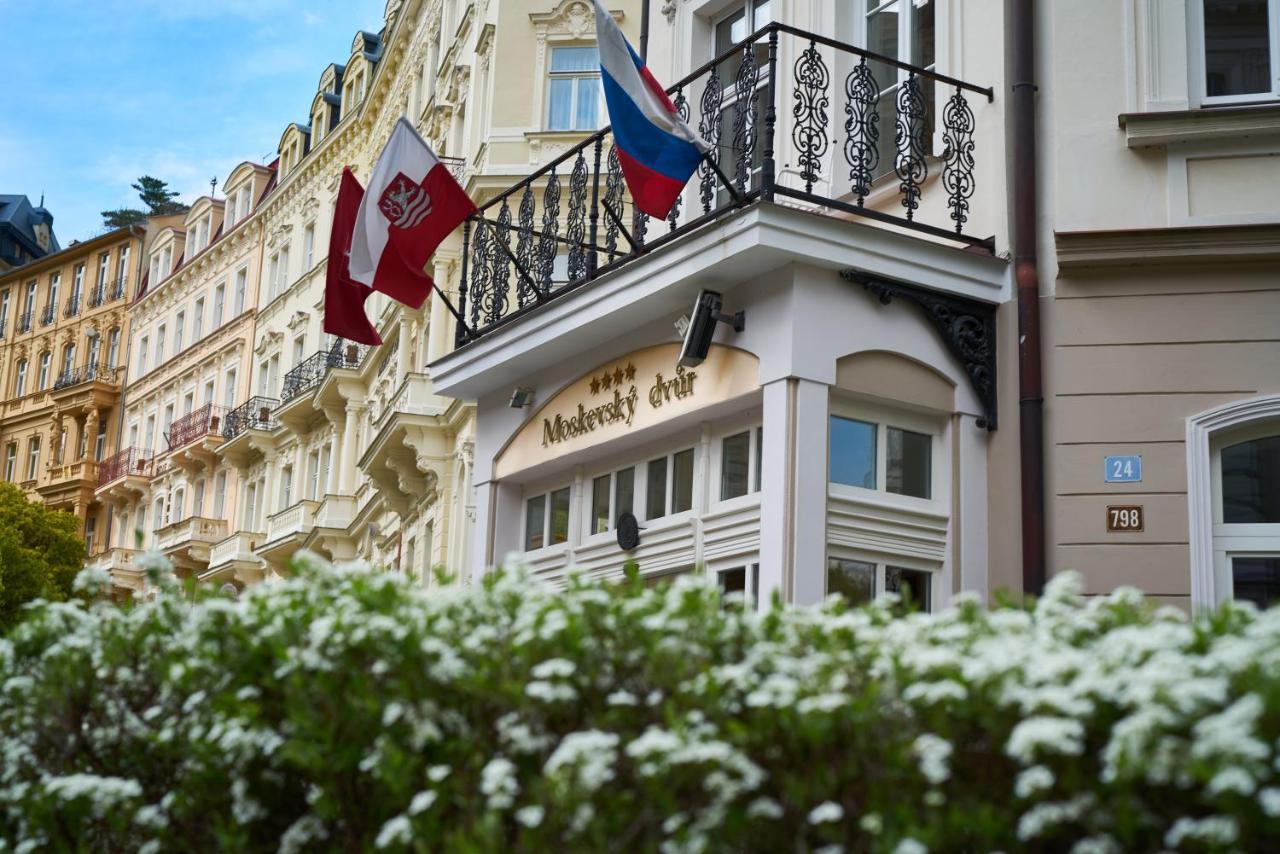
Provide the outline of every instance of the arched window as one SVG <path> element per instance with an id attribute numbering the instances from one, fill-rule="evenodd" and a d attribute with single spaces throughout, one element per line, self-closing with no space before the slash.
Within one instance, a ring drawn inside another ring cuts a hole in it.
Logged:
<path id="1" fill-rule="evenodd" d="M 120 328 L 112 328 L 108 334 L 107 367 L 116 367 L 119 357 L 120 335 Z"/>
<path id="2" fill-rule="evenodd" d="M 1261 607 L 1280 602 L 1280 395 L 1230 404 L 1192 418 L 1188 426 L 1188 487 L 1193 605 L 1204 608 L 1229 599 L 1250 600 Z"/>
<path id="3" fill-rule="evenodd" d="M 28 365 L 28 359 L 19 359 L 16 365 L 15 375 L 14 396 L 19 397 L 23 396 L 26 392 Z"/>
<path id="4" fill-rule="evenodd" d="M 37 390 L 43 390 L 47 387 L 51 361 L 51 353 L 45 350 L 40 356 L 37 381 Z"/>

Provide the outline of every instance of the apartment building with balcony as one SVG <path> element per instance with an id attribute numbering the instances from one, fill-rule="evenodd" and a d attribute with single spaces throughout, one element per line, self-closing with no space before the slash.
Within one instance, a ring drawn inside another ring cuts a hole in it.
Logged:
<path id="1" fill-rule="evenodd" d="M 99 465 L 115 452 L 120 416 L 120 399 L 130 322 L 127 306 L 139 283 L 144 230 L 124 228 L 78 243 L 0 275 L 0 471 L 6 480 L 21 485 L 31 498 L 75 514 L 80 520 L 88 554 L 93 555 L 106 546 L 107 510 L 95 496 Z"/>
<path id="2" fill-rule="evenodd" d="M 208 571 L 211 546 L 226 538 L 239 495 L 237 472 L 216 454 L 228 416 L 248 398 L 262 238 L 260 225 L 252 213 L 274 182 L 273 168 L 245 161 L 230 173 L 222 187 L 222 198 L 201 197 L 183 214 L 152 221 L 152 234 L 145 247 L 143 287 L 129 306 L 131 329 L 118 450 L 100 465 L 95 484 L 97 500 L 111 509 L 109 549 L 99 557 L 98 564 L 110 571 L 119 591 L 139 592 L 144 584 L 133 562 L 138 549 L 153 548 L 169 556 L 180 574 L 214 583 Z"/>

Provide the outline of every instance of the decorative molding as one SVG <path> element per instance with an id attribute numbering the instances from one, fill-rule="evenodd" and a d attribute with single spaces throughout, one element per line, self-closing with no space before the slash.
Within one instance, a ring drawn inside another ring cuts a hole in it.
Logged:
<path id="1" fill-rule="evenodd" d="M 984 416 L 977 420 L 978 426 L 994 431 L 997 427 L 996 342 L 996 306 L 973 299 L 945 294 L 920 286 L 879 277 L 854 269 L 845 269 L 839 275 L 848 281 L 862 285 L 886 306 L 896 297 L 906 298 L 920 307 L 938 332 L 947 348 L 961 363 L 984 409 Z"/>
<path id="2" fill-rule="evenodd" d="M 1138 266 L 1149 267 L 1154 264 L 1211 264 L 1215 266 L 1235 262 L 1280 260 L 1280 224 L 1248 224 L 1244 225 L 1216 225 L 1150 229 L 1135 229 L 1100 231 L 1055 232 L 1059 268 L 1070 271 Z"/>
<path id="3" fill-rule="evenodd" d="M 1229 107 L 1121 114 L 1118 118 L 1119 127 L 1125 131 L 1126 143 L 1129 148 L 1158 147 L 1185 143 L 1238 141 L 1245 137 L 1267 136 L 1280 137 L 1280 104 Z"/>
<path id="4" fill-rule="evenodd" d="M 1212 608 L 1226 598 L 1226 591 L 1218 590 L 1214 562 L 1212 465 L 1210 447 L 1213 437 L 1221 432 L 1253 422 L 1280 418 L 1280 395 L 1269 395 L 1229 403 L 1206 411 L 1187 419 L 1186 440 L 1188 519 L 1192 607 L 1197 610 Z"/>
<path id="5" fill-rule="evenodd" d="M 673 25 L 677 10 L 677 4 L 676 0 L 666 0 L 660 10 L 661 14 L 665 16 L 666 20 L 669 25 Z"/>

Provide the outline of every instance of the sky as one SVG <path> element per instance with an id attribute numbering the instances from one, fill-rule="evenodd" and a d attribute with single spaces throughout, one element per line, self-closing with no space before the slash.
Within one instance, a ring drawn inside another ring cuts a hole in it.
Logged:
<path id="1" fill-rule="evenodd" d="M 356 30 L 380 30 L 385 0 L 5 0 L 0 1 L 0 193 L 26 194 L 35 205 L 43 194 L 61 246 L 103 232 L 101 210 L 142 206 L 130 184 L 145 173 L 166 181 L 188 202 L 209 191 L 209 179 L 217 177 L 219 190 L 231 169 L 244 160 L 269 162 L 289 121 L 305 124 L 320 76 L 330 62 L 345 63 Z"/>

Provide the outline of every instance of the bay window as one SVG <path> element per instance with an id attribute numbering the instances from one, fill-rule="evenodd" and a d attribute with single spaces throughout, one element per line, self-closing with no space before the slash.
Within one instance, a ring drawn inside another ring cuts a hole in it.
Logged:
<path id="1" fill-rule="evenodd" d="M 830 420 L 830 479 L 833 483 L 924 499 L 932 498 L 932 454 L 933 436 L 923 433 L 884 424 L 879 424 L 833 414 Z"/>

